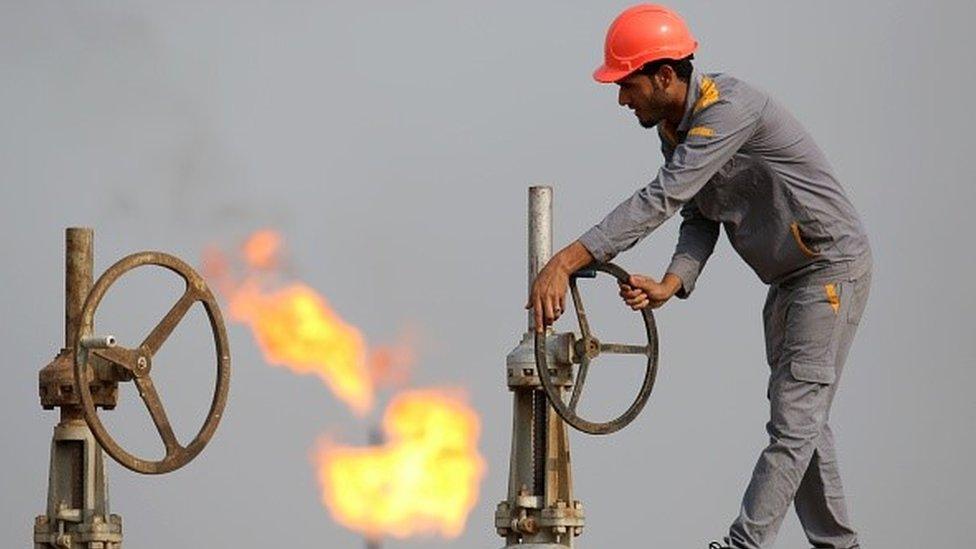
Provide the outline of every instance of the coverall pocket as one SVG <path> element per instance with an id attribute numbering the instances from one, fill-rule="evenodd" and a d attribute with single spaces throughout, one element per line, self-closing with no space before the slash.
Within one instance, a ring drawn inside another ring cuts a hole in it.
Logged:
<path id="1" fill-rule="evenodd" d="M 815 259 L 819 257 L 821 253 L 810 246 L 808 239 L 804 234 L 799 223 L 795 221 L 790 226 L 790 230 L 795 243 L 801 253 L 808 258 Z"/>
<path id="2" fill-rule="evenodd" d="M 836 374 L 833 365 L 821 363 L 812 363 L 792 361 L 790 365 L 790 370 L 792 375 L 796 380 L 827 385 L 834 383 L 836 378 Z"/>
<path id="3" fill-rule="evenodd" d="M 797 369 L 802 377 L 804 371 L 809 371 L 809 365 L 832 365 L 835 351 L 836 336 L 843 321 L 839 312 L 847 313 L 839 308 L 845 297 L 838 283 L 832 298 L 825 289 L 824 284 L 812 284 L 794 289 L 785 297 L 789 303 L 782 335 L 781 351 L 778 362 L 783 365 L 801 364 Z M 837 304 L 831 303 L 836 298 Z M 791 370 L 796 367 L 790 366 Z"/>

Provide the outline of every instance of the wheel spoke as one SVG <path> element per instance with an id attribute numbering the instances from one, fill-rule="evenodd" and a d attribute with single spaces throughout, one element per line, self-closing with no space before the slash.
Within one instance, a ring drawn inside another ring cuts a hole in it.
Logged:
<path id="1" fill-rule="evenodd" d="M 181 297 L 166 314 L 160 322 L 155 327 L 142 343 L 142 347 L 152 356 L 156 354 L 162 345 L 170 335 L 194 303 L 200 298 L 197 292 L 190 285 Z"/>
<path id="2" fill-rule="evenodd" d="M 93 354 L 111 363 L 119 366 L 130 372 L 134 372 L 136 367 L 137 353 L 133 350 L 121 347 L 111 347 L 108 348 L 93 350 Z"/>
<path id="3" fill-rule="evenodd" d="M 594 263 L 587 268 L 571 275 L 569 284 L 576 311 L 582 337 L 573 341 L 570 361 L 581 364 L 574 377 L 572 390 L 568 391 L 562 379 L 558 385 L 551 377 L 545 343 L 545 336 L 537 331 L 535 338 L 535 357 L 541 385 L 557 414 L 568 424 L 581 431 L 593 434 L 609 434 L 619 430 L 632 422 L 645 406 L 653 388 L 657 370 L 658 346 L 656 329 L 652 312 L 648 309 L 641 310 L 641 315 L 647 337 L 647 345 L 639 345 L 616 343 L 602 343 L 591 332 L 576 280 L 580 276 L 589 277 L 591 272 L 601 272 L 611 275 L 621 284 L 627 284 L 631 276 L 613 263 Z M 641 355 L 646 362 L 644 378 L 637 396 L 630 405 L 620 416 L 605 422 L 593 422 L 580 417 L 576 410 L 583 393 L 590 363 L 602 353 L 632 355 Z M 555 370 L 564 365 L 557 364 Z"/>
<path id="4" fill-rule="evenodd" d="M 174 432 L 164 409 L 161 401 L 153 383 L 149 376 L 138 377 L 134 380 L 139 390 L 140 395 L 145 403 L 164 443 L 167 457 L 168 457 L 183 449 L 177 440 Z"/>
<path id="5" fill-rule="evenodd" d="M 587 339 L 591 337 L 591 333 L 583 304 L 575 278 L 570 278 L 570 285 L 571 293 L 579 324 L 582 338 Z"/>
<path id="6" fill-rule="evenodd" d="M 609 343 L 600 343 L 600 349 L 601 353 L 622 354 L 634 354 L 647 355 L 649 352 L 649 347 L 647 346 Z"/>
<path id="7" fill-rule="evenodd" d="M 588 358 L 583 358 L 575 380 L 569 404 L 569 409 L 575 413 L 576 408 L 585 382 L 588 371 L 588 367 L 590 362 Z"/>

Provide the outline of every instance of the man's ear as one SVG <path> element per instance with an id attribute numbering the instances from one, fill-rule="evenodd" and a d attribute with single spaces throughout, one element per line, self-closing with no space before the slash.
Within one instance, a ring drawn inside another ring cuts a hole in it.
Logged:
<path id="1" fill-rule="evenodd" d="M 654 73 L 647 76 L 651 82 L 652 87 L 655 91 L 662 90 L 666 90 L 673 80 L 673 76 L 675 76 L 673 69 L 667 65 L 663 65 Z"/>
<path id="2" fill-rule="evenodd" d="M 659 79 L 658 82 L 663 89 L 667 89 L 676 79 L 677 75 L 673 67 L 669 65 L 662 65 L 655 75 L 655 77 Z"/>

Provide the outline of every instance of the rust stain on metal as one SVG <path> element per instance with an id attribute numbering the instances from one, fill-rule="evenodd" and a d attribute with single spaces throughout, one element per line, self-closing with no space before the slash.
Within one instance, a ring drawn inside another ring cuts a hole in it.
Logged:
<path id="1" fill-rule="evenodd" d="M 165 458 L 155 461 L 142 459 L 124 450 L 108 432 L 99 418 L 91 387 L 85 383 L 76 383 L 85 418 L 95 437 L 106 452 L 124 466 L 134 471 L 147 474 L 161 474 L 180 468 L 199 454 L 213 436 L 221 418 L 229 390 L 230 368 L 230 353 L 226 329 L 216 299 L 201 276 L 182 260 L 161 252 L 140 252 L 123 258 L 108 269 L 93 286 L 85 301 L 79 317 L 75 351 L 74 372 L 76 380 L 106 377 L 118 381 L 133 381 L 152 418 L 166 450 Z M 209 320 L 216 349 L 216 384 L 209 412 L 200 430 L 191 442 L 184 446 L 177 439 L 151 376 L 152 359 L 192 307 L 198 302 L 202 304 Z M 127 272 L 145 265 L 161 266 L 180 276 L 186 284 L 184 293 L 136 348 L 113 347 L 88 350 L 83 344 L 83 337 L 91 335 L 90 327 L 99 304 L 111 285 Z M 101 360 L 90 360 L 92 355 Z"/>

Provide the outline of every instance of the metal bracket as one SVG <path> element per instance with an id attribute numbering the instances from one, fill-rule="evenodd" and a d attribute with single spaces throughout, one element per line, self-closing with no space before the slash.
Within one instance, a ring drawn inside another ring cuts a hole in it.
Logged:
<path id="1" fill-rule="evenodd" d="M 521 341 L 506 357 L 507 384 L 509 388 L 524 387 L 542 387 L 536 366 L 534 332 L 527 332 L 523 334 Z M 569 387 L 573 386 L 573 376 L 570 365 L 577 361 L 576 345 L 577 341 L 573 332 L 553 334 L 550 329 L 546 336 L 546 350 L 550 367 L 550 376 L 557 386 Z"/>

